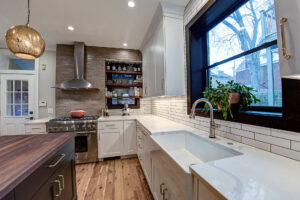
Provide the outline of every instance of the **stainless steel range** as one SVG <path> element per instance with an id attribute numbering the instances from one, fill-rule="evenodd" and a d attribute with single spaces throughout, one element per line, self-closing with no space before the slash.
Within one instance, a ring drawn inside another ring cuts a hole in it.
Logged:
<path id="1" fill-rule="evenodd" d="M 97 128 L 97 120 L 100 116 L 87 116 L 82 118 L 78 118 L 64 117 L 52 119 L 46 123 L 46 128 L 48 133 L 69 132 L 76 132 L 75 141 L 75 161 L 77 164 L 81 163 L 98 162 L 98 151 Z"/>

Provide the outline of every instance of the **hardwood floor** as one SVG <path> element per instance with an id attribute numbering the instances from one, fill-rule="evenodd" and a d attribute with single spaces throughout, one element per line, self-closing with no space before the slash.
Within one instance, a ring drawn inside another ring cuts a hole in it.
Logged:
<path id="1" fill-rule="evenodd" d="M 78 196 L 78 200 L 153 200 L 153 198 L 146 180 L 139 162 L 137 158 L 131 158 L 127 159 L 115 159 L 97 163 L 76 165 L 77 192 Z"/>

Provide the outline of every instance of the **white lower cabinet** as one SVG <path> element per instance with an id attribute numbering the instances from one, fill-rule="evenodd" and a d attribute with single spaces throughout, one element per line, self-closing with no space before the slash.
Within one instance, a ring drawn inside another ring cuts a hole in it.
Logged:
<path id="1" fill-rule="evenodd" d="M 163 150 L 160 149 L 155 151 L 151 152 L 151 158 L 152 162 L 151 166 L 152 172 L 152 186 L 151 186 L 154 198 L 154 199 L 159 200 L 191 200 L 193 196 L 192 193 L 192 177 L 190 173 L 187 173 L 167 155 Z"/>
<path id="2" fill-rule="evenodd" d="M 136 154 L 137 148 L 137 144 L 136 127 L 136 122 L 134 121 L 124 121 L 124 125 L 123 140 L 123 150 L 122 155 L 131 155 Z"/>
<path id="3" fill-rule="evenodd" d="M 120 156 L 124 156 L 136 154 L 137 149 L 136 134 L 136 123 L 134 119 L 129 121 L 111 121 L 99 122 L 98 127 L 98 150 L 100 159 L 104 158 Z"/>
<path id="4" fill-rule="evenodd" d="M 137 154 L 143 170 L 145 176 L 151 190 L 152 182 L 152 170 L 151 166 L 152 164 L 151 153 L 159 148 L 150 137 L 150 133 L 140 125 L 137 125 L 137 145 L 138 145 L 137 149 Z"/>
<path id="5" fill-rule="evenodd" d="M 193 200 L 222 200 L 227 199 L 224 197 L 215 190 L 213 190 L 211 186 L 210 186 L 206 183 L 199 179 L 193 175 Z"/>
<path id="6" fill-rule="evenodd" d="M 103 158 L 119 156 L 122 154 L 123 146 L 123 128 L 115 127 L 117 128 L 107 128 L 102 130 L 98 130 L 99 136 L 99 140 L 98 144 L 99 148 L 99 158 Z M 109 122 L 112 124 L 114 123 L 119 124 L 123 124 L 123 122 L 122 121 L 119 121 L 115 122 Z"/>

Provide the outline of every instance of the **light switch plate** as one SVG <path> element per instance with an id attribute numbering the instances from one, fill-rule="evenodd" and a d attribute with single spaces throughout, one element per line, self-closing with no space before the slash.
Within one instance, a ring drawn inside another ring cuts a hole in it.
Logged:
<path id="1" fill-rule="evenodd" d="M 39 107 L 46 107 L 47 105 L 47 101 L 42 100 L 40 101 L 39 102 Z"/>

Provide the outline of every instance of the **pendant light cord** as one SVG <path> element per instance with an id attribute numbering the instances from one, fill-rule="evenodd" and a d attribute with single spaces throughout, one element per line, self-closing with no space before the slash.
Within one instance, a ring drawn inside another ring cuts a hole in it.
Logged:
<path id="1" fill-rule="evenodd" d="M 27 25 L 29 25 L 30 17 L 30 0 L 28 0 L 28 14 L 27 21 Z"/>

